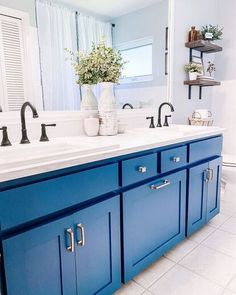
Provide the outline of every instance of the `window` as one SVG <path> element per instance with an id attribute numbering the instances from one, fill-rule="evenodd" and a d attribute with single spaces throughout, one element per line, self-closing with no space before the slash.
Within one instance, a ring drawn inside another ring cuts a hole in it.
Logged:
<path id="1" fill-rule="evenodd" d="M 120 79 L 120 83 L 127 83 L 142 82 L 149 81 L 153 80 L 153 76 L 152 55 L 153 55 L 152 50 L 152 38 L 147 38 L 138 40 L 128 42 L 117 47 L 120 51 L 123 58 L 126 63 L 122 72 L 122 78 Z"/>
<path id="2" fill-rule="evenodd" d="M 0 6 L 0 71 L 0 105 L 4 111 L 15 111 L 19 110 L 22 104 L 25 100 L 26 94 L 26 87 L 25 82 L 26 82 L 25 51 L 25 45 L 23 33 L 24 33 L 23 27 L 24 28 L 22 19 L 14 16 L 3 13 Z"/>

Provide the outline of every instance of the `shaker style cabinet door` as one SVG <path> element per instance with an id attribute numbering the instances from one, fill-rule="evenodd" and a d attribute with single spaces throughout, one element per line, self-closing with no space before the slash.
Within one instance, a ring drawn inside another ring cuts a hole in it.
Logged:
<path id="1" fill-rule="evenodd" d="M 220 207 L 220 195 L 221 173 L 222 160 L 220 156 L 214 160 L 194 167 L 189 170 L 189 188 L 188 192 L 187 229 L 187 236 L 191 235 L 191 234 L 199 229 L 203 226 L 219 213 Z"/>
<path id="2" fill-rule="evenodd" d="M 71 216 L 48 224 L 18 235 L 3 242 L 4 263 L 6 275 L 7 293 L 9 295 L 76 295 L 76 285 L 75 260 L 73 240 L 73 225 Z"/>
<path id="3" fill-rule="evenodd" d="M 76 250 L 75 249 L 76 259 L 77 282 L 78 294 L 81 295 L 106 294 L 111 295 L 120 287 L 121 283 L 120 232 L 120 199 L 118 196 L 111 199 L 107 200 L 85 209 L 75 214 L 74 215 Z"/>
<path id="4" fill-rule="evenodd" d="M 220 194 L 221 174 L 222 163 L 222 159 L 221 157 L 209 162 L 208 174 L 209 172 L 208 188 L 207 203 L 207 207 L 206 220 L 207 222 L 219 213 L 220 209 Z"/>
<path id="5" fill-rule="evenodd" d="M 124 282 L 128 281 L 156 260 L 162 255 L 185 237 L 186 201 L 186 170 L 156 180 L 129 191 L 123 194 L 123 229 L 124 251 Z"/>
<path id="6" fill-rule="evenodd" d="M 204 164 L 196 166 L 190 169 L 189 170 L 189 179 L 188 194 L 187 227 L 187 235 L 191 235 L 194 232 L 199 229 L 205 224 L 206 216 L 206 211 L 207 189 L 206 175 L 208 167 L 208 163 L 204 163 Z"/>

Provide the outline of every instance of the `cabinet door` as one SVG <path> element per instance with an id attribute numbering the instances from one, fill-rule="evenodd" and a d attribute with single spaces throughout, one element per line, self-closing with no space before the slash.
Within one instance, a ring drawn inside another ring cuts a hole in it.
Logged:
<path id="1" fill-rule="evenodd" d="M 101 294 L 111 294 L 120 287 L 121 283 L 120 248 L 120 199 L 118 196 L 83 210 L 74 215 L 74 222 L 76 226 L 76 262 L 77 278 L 78 294 L 84 295 Z"/>
<path id="2" fill-rule="evenodd" d="M 219 213 L 220 207 L 220 193 L 221 175 L 222 159 L 221 157 L 209 162 L 209 170 L 210 175 L 208 183 L 208 188 L 206 212 L 206 220 L 207 222 Z"/>
<path id="3" fill-rule="evenodd" d="M 128 281 L 137 274 L 148 266 L 185 237 L 186 199 L 186 172 L 182 171 L 171 175 L 163 179 L 158 179 L 155 181 L 138 187 L 123 194 L 123 218 L 124 262 L 124 282 Z"/>
<path id="4" fill-rule="evenodd" d="M 188 184 L 189 182 L 188 193 L 188 197 L 187 230 L 187 235 L 190 235 L 204 225 L 206 221 L 206 209 L 207 191 L 207 187 L 206 176 L 208 168 L 208 163 L 205 163 L 189 169 L 189 177 Z"/>
<path id="5" fill-rule="evenodd" d="M 6 275 L 7 295 L 60 295 L 76 295 L 75 256 L 73 252 L 67 250 L 67 247 L 71 246 L 71 236 L 68 236 L 67 229 L 71 228 L 72 217 L 68 217 L 41 227 L 25 232 L 7 240 L 3 241 L 3 247 L 5 271 Z"/>

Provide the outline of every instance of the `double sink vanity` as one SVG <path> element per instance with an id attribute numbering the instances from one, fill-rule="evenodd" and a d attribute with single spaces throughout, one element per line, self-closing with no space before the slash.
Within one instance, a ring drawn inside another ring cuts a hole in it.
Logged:
<path id="1" fill-rule="evenodd" d="M 112 137 L 103 137 L 89 138 L 85 136 L 52 139 L 46 143 L 33 142 L 29 145 L 14 145 L 0 150 L 0 192 L 1 264 L 2 284 L 8 295 L 67 295 L 112 294 L 121 287 L 121 282 L 126 283 L 177 244 L 203 226 L 219 212 L 222 136 L 223 129 L 212 127 L 198 127 L 173 125 L 169 127 L 152 129 L 144 128 L 129 129 L 126 133 Z"/>

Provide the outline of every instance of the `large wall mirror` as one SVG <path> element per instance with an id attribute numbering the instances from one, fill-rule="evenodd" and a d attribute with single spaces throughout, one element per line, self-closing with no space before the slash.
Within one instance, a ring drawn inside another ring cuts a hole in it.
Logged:
<path id="1" fill-rule="evenodd" d="M 79 50 L 86 53 L 90 51 L 93 43 L 98 44 L 101 40 L 105 40 L 106 45 L 115 48 L 120 51 L 126 63 L 119 84 L 114 86 L 114 90 L 117 100 L 117 108 L 121 109 L 126 104 L 128 108 L 138 109 L 143 108 L 152 108 L 169 99 L 170 63 L 171 48 L 168 28 L 170 11 L 168 0 L 136 0 L 116 1 L 94 0 L 90 1 L 82 0 L 60 0 L 56 1 L 36 0 L 0 0 L 0 101 L 1 111 L 18 111 L 25 100 L 32 101 L 39 109 L 47 111 L 75 111 L 80 109 L 80 104 L 84 89 L 76 83 L 77 78 L 67 56 L 66 48 L 75 52 Z M 95 95 L 99 100 L 99 85 L 94 88 Z"/>

